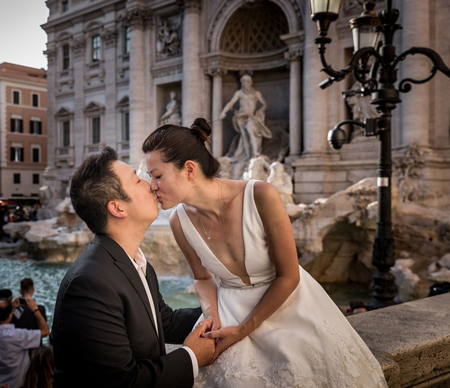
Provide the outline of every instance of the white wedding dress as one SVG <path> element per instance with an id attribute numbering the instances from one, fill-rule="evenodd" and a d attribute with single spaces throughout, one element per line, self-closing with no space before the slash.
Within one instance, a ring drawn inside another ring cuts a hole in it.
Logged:
<path id="1" fill-rule="evenodd" d="M 248 336 L 223 352 L 214 364 L 200 369 L 194 388 L 257 388 L 303 387 L 308 388 L 387 387 L 381 367 L 369 349 L 322 287 L 299 265 L 300 281 L 298 286 L 281 307 Z M 254 181 L 249 181 L 245 188 L 243 212 L 243 227 L 245 259 L 245 266 L 251 282 L 251 286 L 245 286 L 239 277 L 232 274 L 214 255 L 189 219 L 181 203 L 177 209 L 183 232 L 188 242 L 195 250 L 205 267 L 216 276 L 218 287 L 218 310 L 222 327 L 239 324 L 257 304 L 275 277 L 275 270 L 269 256 L 263 225 L 253 198 Z"/>

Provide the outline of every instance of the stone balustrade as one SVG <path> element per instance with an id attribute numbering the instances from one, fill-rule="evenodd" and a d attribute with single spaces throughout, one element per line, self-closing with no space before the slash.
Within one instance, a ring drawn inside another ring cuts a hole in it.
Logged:
<path id="1" fill-rule="evenodd" d="M 349 321 L 369 347 L 382 366 L 386 379 L 390 388 L 412 387 L 419 388 L 439 388 L 450 387 L 450 294 L 444 294 L 374 311 L 348 317 Z"/>

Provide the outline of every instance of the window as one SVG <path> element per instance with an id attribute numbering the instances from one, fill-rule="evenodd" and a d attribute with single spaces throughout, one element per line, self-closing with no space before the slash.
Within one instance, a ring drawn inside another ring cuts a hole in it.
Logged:
<path id="1" fill-rule="evenodd" d="M 18 91 L 13 91 L 13 104 L 18 105 L 20 105 L 20 92 Z"/>
<path id="2" fill-rule="evenodd" d="M 21 174 L 19 173 L 14 173 L 13 176 L 13 183 L 16 184 L 20 184 L 21 182 Z"/>
<path id="3" fill-rule="evenodd" d="M 70 121 L 66 121 L 62 122 L 62 147 L 66 147 L 70 146 Z"/>
<path id="4" fill-rule="evenodd" d="M 95 62 L 100 60 L 100 36 L 98 35 L 92 37 L 92 61 Z"/>
<path id="5" fill-rule="evenodd" d="M 129 141 L 130 139 L 130 133 L 129 116 L 129 112 L 124 112 L 123 115 L 123 125 L 122 140 L 125 141 Z"/>
<path id="6" fill-rule="evenodd" d="M 39 107 L 39 94 L 32 93 L 32 106 L 35 107 Z"/>
<path id="7" fill-rule="evenodd" d="M 40 148 L 33 147 L 32 150 L 32 162 L 35 163 L 40 163 Z"/>
<path id="8" fill-rule="evenodd" d="M 127 26 L 124 31 L 124 54 L 129 54 L 130 52 L 130 28 L 131 27 Z"/>
<path id="9" fill-rule="evenodd" d="M 30 120 L 30 134 L 42 134 L 42 122 L 40 121 L 34 120 Z"/>
<path id="10" fill-rule="evenodd" d="M 70 65 L 70 48 L 69 44 L 64 44 L 62 47 L 62 69 L 65 70 L 69 69 Z"/>
<path id="11" fill-rule="evenodd" d="M 40 178 L 39 174 L 32 174 L 32 184 L 39 184 L 40 182 Z"/>
<path id="12" fill-rule="evenodd" d="M 23 133 L 23 120 L 18 118 L 11 118 L 10 121 L 10 131 L 13 132 L 19 133 Z"/>
<path id="13" fill-rule="evenodd" d="M 63 1 L 62 0 L 61 7 L 63 13 L 64 13 L 68 11 L 69 9 L 69 1 L 67 0 Z"/>
<path id="14" fill-rule="evenodd" d="M 13 145 L 10 149 L 10 160 L 13 162 L 23 162 L 24 160 L 24 156 L 23 147 L 21 146 L 15 146 Z"/>
<path id="15" fill-rule="evenodd" d="M 92 144 L 96 144 L 100 143 L 100 117 L 93 117 L 92 120 Z"/>

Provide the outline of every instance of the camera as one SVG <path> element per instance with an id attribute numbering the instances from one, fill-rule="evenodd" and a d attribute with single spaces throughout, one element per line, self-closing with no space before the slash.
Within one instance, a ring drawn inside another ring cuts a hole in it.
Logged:
<path id="1" fill-rule="evenodd" d="M 328 142 L 333 149 L 338 150 L 346 143 L 347 143 L 347 133 L 343 129 L 339 127 L 334 128 L 328 132 Z"/>
<path id="2" fill-rule="evenodd" d="M 27 305 L 26 298 L 20 297 L 19 299 L 19 303 L 22 305 Z"/>

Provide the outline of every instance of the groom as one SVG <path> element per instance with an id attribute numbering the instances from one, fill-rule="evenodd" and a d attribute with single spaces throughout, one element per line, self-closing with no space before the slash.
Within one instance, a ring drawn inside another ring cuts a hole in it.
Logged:
<path id="1" fill-rule="evenodd" d="M 148 183 L 138 177 L 132 167 L 118 160 L 117 152 L 107 146 L 102 153 L 85 159 L 72 178 L 70 194 L 74 210 L 95 235 L 95 239 L 74 262 L 61 283 L 56 303 L 51 337 L 53 341 L 55 360 L 54 388 L 105 387 L 192 387 L 199 367 L 211 362 L 215 348 L 214 340 L 203 338 L 202 334 L 211 328 L 211 321 L 204 321 L 190 333 L 201 312 L 200 308 L 173 310 L 165 304 L 159 291 L 156 275 L 152 266 L 148 263 L 139 247 L 144 237 L 145 232 L 158 215 L 157 200 Z M 167 355 L 165 351 L 165 342 L 185 345 Z"/>

